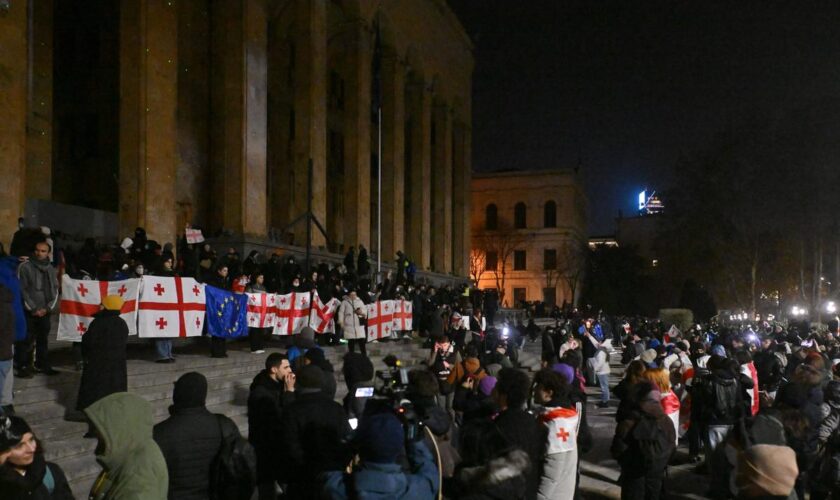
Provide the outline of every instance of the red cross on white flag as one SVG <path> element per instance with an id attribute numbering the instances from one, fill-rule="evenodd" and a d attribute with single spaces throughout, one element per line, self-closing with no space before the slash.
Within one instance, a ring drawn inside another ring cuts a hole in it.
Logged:
<path id="1" fill-rule="evenodd" d="M 266 328 L 273 327 L 275 322 L 275 294 L 261 293 L 247 293 L 248 299 L 248 309 L 247 318 L 249 327 L 260 328 Z"/>
<path id="2" fill-rule="evenodd" d="M 65 274 L 62 278 L 62 288 L 60 306 L 59 324 L 57 334 L 57 340 L 72 341 L 81 341 L 82 336 L 87 330 L 95 315 L 100 309 L 101 299 L 108 295 L 120 295 L 124 300 L 120 316 L 126 321 L 130 335 L 137 335 L 137 311 L 140 280 L 134 279 L 115 281 L 75 280 Z"/>
<path id="3" fill-rule="evenodd" d="M 312 299 L 312 305 L 309 320 L 309 325 L 319 334 L 329 332 L 331 333 L 335 331 L 335 327 L 334 316 L 340 304 L 339 300 L 335 298 L 332 299 L 325 304 L 322 302 L 320 297 L 315 290 Z"/>
<path id="4" fill-rule="evenodd" d="M 289 294 L 276 296 L 275 319 L 275 324 L 273 334 L 285 336 L 299 333 L 303 327 L 307 326 L 310 312 L 309 297 L 309 292 L 293 292 Z"/>
<path id="5" fill-rule="evenodd" d="M 577 446 L 577 437 L 579 425 L 579 414 L 577 410 L 563 407 L 548 408 L 539 418 L 540 422 L 547 426 L 548 434 L 548 447 L 547 454 L 551 454 L 562 453 L 576 450 Z"/>
<path id="6" fill-rule="evenodd" d="M 412 331 L 413 315 L 413 302 L 406 300 L 394 300 L 393 325 L 393 330 L 398 331 Z"/>
<path id="7" fill-rule="evenodd" d="M 367 305 L 367 338 L 368 342 L 390 336 L 393 328 L 393 314 L 394 300 L 379 301 Z"/>
<path id="8" fill-rule="evenodd" d="M 138 326 L 139 336 L 143 338 L 168 337 L 192 337 L 201 335 L 205 316 L 205 303 L 204 286 L 198 283 L 192 278 L 146 276 L 142 278 L 138 318 Z"/>

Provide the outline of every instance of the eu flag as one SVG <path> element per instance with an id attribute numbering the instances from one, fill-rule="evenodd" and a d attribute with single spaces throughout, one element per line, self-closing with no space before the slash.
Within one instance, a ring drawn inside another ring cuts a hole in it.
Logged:
<path id="1" fill-rule="evenodd" d="M 248 331 L 247 324 L 247 294 L 237 294 L 207 285 L 205 289 L 207 331 L 211 336 L 225 338 L 234 338 L 247 335 Z"/>

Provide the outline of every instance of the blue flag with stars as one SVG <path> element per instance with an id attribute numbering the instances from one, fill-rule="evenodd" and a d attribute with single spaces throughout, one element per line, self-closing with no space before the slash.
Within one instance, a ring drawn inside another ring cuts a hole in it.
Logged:
<path id="1" fill-rule="evenodd" d="M 247 319 L 247 294 L 237 294 L 207 285 L 205 288 L 207 331 L 211 336 L 225 338 L 235 338 L 248 334 Z"/>

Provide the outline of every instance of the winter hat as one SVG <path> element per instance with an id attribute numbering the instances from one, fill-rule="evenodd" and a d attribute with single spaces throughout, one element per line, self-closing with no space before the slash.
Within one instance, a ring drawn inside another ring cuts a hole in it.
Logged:
<path id="1" fill-rule="evenodd" d="M 713 355 L 719 356 L 724 358 L 727 357 L 725 349 L 723 345 L 718 344 L 714 346 L 713 345 L 711 352 L 712 356 Z"/>
<path id="2" fill-rule="evenodd" d="M 4 417 L 0 416 L 0 453 L 7 451 L 20 443 L 26 433 L 32 433 L 31 429 L 24 419 L 16 416 L 8 416 Z"/>
<path id="3" fill-rule="evenodd" d="M 572 384 L 575 378 L 575 371 L 573 367 L 565 363 L 557 363 L 552 366 L 552 371 L 561 375 L 567 383 Z"/>
<path id="4" fill-rule="evenodd" d="M 482 394 L 486 396 L 490 396 L 497 382 L 496 377 L 492 376 L 485 376 L 479 383 L 478 389 Z"/>
<path id="5" fill-rule="evenodd" d="M 196 408 L 205 406 L 207 391 L 207 380 L 203 374 L 196 372 L 188 372 L 178 378 L 174 385 L 173 396 L 173 407 L 177 409 Z"/>
<path id="6" fill-rule="evenodd" d="M 309 360 L 312 365 L 320 366 L 326 359 L 323 350 L 314 347 L 309 349 L 308 349 L 304 356 L 305 359 Z"/>
<path id="7" fill-rule="evenodd" d="M 649 348 L 643 352 L 640 356 L 640 360 L 647 365 L 654 363 L 658 355 L 655 349 Z"/>
<path id="8" fill-rule="evenodd" d="M 314 338 L 315 334 L 315 330 L 308 326 L 302 328 L 300 333 L 297 337 L 295 343 L 299 347 L 305 349 L 311 348 L 315 346 Z"/>
<path id="9" fill-rule="evenodd" d="M 740 455 L 737 470 L 736 483 L 740 498 L 788 497 L 793 489 L 799 472 L 797 465 L 795 452 L 789 447 L 776 445 L 758 444 L 747 449 Z"/>
<path id="10" fill-rule="evenodd" d="M 118 295 L 108 295 L 102 299 L 102 304 L 104 309 L 112 311 L 120 311 L 124 303 L 124 301 L 122 297 Z"/>
<path id="11" fill-rule="evenodd" d="M 355 440 L 359 446 L 359 454 L 362 460 L 377 463 L 395 463 L 404 449 L 404 432 L 401 422 L 393 413 L 385 412 L 363 417 L 357 430 Z"/>
<path id="12" fill-rule="evenodd" d="M 481 364 L 478 358 L 472 357 L 467 357 L 464 362 L 464 366 L 466 370 L 469 374 L 476 374 L 481 367 Z"/>
<path id="13" fill-rule="evenodd" d="M 302 389 L 309 389 L 313 392 L 321 390 L 324 378 L 324 374 L 323 370 L 314 364 L 309 364 L 297 370 L 296 377 L 296 385 Z"/>

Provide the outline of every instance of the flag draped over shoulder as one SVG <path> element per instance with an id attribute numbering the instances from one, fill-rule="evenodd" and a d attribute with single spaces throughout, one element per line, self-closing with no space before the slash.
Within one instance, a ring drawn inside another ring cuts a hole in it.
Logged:
<path id="1" fill-rule="evenodd" d="M 201 336 L 205 317 L 205 286 L 190 278 L 145 276 L 142 280 L 140 291 L 140 299 L 138 317 L 138 333 L 141 338 L 179 337 Z"/>
<path id="2" fill-rule="evenodd" d="M 320 334 L 328 332 L 333 333 L 335 330 L 334 316 L 341 302 L 334 298 L 324 304 L 321 299 L 316 290 L 313 295 L 309 320 L 309 325 L 315 332 Z"/>
<path id="3" fill-rule="evenodd" d="M 248 322 L 247 318 L 248 310 L 248 297 L 244 294 L 237 294 L 208 285 L 205 289 L 207 322 L 207 331 L 211 336 L 225 338 L 235 338 L 248 334 Z"/>
<path id="4" fill-rule="evenodd" d="M 81 341 L 82 337 L 93 320 L 93 316 L 100 310 L 100 305 L 104 297 L 110 295 L 117 295 L 123 298 L 124 302 L 119 315 L 127 323 L 129 335 L 137 335 L 137 313 L 140 279 L 132 279 L 116 281 L 76 280 L 64 274 L 62 281 L 61 301 L 59 307 L 59 322 L 57 336 L 57 340 L 72 341 L 76 342 Z"/>

